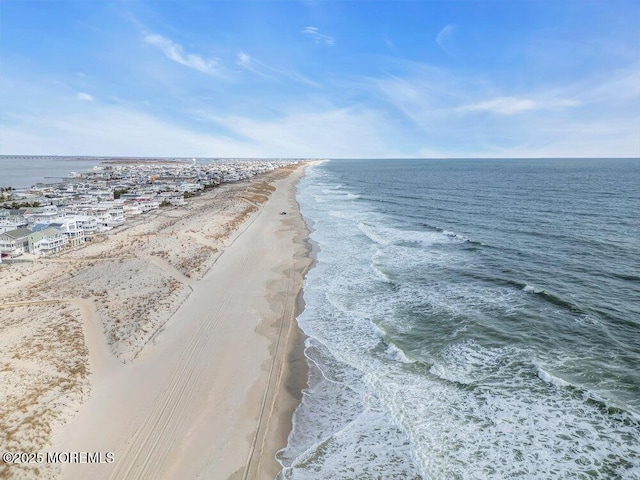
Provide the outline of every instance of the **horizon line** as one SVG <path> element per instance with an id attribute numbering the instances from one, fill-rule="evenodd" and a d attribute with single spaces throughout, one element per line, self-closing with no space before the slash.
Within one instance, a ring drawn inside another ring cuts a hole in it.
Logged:
<path id="1" fill-rule="evenodd" d="M 536 156 L 529 157 L 525 156 L 503 157 L 484 156 L 454 157 L 412 157 L 408 156 L 404 157 L 279 157 L 275 156 L 271 157 L 215 156 L 185 156 L 181 157 L 175 156 L 141 156 L 119 155 L 61 155 L 57 154 L 53 155 L 43 154 L 0 154 L 0 158 L 17 157 L 21 158 L 28 157 L 32 158 L 79 159 L 118 159 L 141 160 L 208 160 L 212 159 L 219 160 L 532 160 L 555 159 L 633 159 L 640 160 L 640 156 L 615 156 L 609 157 L 593 156 L 585 157 L 563 156 Z"/>

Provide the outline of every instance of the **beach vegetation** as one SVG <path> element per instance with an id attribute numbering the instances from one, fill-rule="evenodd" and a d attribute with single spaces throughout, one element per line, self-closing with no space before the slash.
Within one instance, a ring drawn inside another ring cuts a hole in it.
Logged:
<path id="1" fill-rule="evenodd" d="M 41 206 L 40 202 L 36 201 L 32 202 L 18 202 L 14 201 L 9 204 L 4 206 L 7 207 L 7 206 L 12 209 L 29 208 L 34 208 L 39 207 Z"/>

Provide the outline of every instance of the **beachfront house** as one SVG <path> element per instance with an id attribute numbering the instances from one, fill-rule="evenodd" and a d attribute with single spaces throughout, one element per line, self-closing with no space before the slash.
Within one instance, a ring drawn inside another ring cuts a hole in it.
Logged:
<path id="1" fill-rule="evenodd" d="M 76 246 L 85 242 L 85 231 L 80 221 L 75 216 L 63 218 L 48 226 L 56 228 L 62 232 L 67 238 L 69 246 Z"/>
<path id="2" fill-rule="evenodd" d="M 75 214 L 67 217 L 69 219 L 75 221 L 77 227 L 83 229 L 83 236 L 85 240 L 89 238 L 98 232 L 98 225 L 97 218 L 93 216 L 85 214 Z"/>
<path id="3" fill-rule="evenodd" d="M 68 245 L 69 241 L 66 235 L 56 227 L 49 227 L 40 231 L 31 233 L 28 238 L 28 244 L 29 252 L 35 255 L 42 255 L 44 256 L 57 253 L 63 249 Z"/>
<path id="4" fill-rule="evenodd" d="M 194 193 L 197 191 L 205 189 L 203 188 L 205 187 L 201 184 L 197 183 L 183 183 L 177 186 L 177 188 L 179 192 L 183 193 L 187 192 L 190 193 Z"/>
<path id="5" fill-rule="evenodd" d="M 58 228 L 67 237 L 70 246 L 76 246 L 85 243 L 85 231 L 81 223 L 74 217 L 70 218 L 66 218 L 60 223 L 55 223 L 51 226 Z"/>
<path id="6" fill-rule="evenodd" d="M 229 172 L 231 173 L 224 173 L 222 179 L 223 182 L 228 183 L 235 182 L 240 180 L 240 176 L 238 173 L 234 172 Z"/>
<path id="7" fill-rule="evenodd" d="M 124 201 L 114 201 L 112 202 L 104 202 L 92 207 L 93 216 L 97 219 L 98 231 L 107 231 L 125 224 L 124 207 L 123 209 Z"/>
<path id="8" fill-rule="evenodd" d="M 29 236 L 34 232 L 27 228 L 19 228 L 19 229 L 8 231 L 0 234 L 0 252 L 9 254 L 10 255 L 19 255 L 28 251 L 29 245 Z"/>
<path id="9" fill-rule="evenodd" d="M 180 206 L 185 204 L 184 196 L 182 194 L 174 192 L 161 192 L 156 198 L 160 200 L 161 202 L 165 201 L 171 204 L 171 205 Z"/>
<path id="10" fill-rule="evenodd" d="M 135 216 L 139 215 L 143 213 L 143 211 L 139 203 L 133 200 L 126 200 L 123 207 L 123 211 L 126 218 Z"/>
<path id="11" fill-rule="evenodd" d="M 147 212 L 151 210 L 158 209 L 161 202 L 159 200 L 155 199 L 155 194 L 154 197 L 147 197 L 141 198 L 138 200 L 141 210 L 142 208 L 143 213 Z"/>

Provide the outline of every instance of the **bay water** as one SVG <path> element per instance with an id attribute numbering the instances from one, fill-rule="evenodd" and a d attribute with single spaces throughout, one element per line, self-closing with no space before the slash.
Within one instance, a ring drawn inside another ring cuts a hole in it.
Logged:
<path id="1" fill-rule="evenodd" d="M 99 164 L 101 160 L 96 158 L 88 157 L 44 157 L 22 156 L 0 156 L 0 187 L 6 187 L 23 188 L 32 186 L 39 182 L 46 183 L 55 183 L 60 182 L 63 177 L 67 177 L 72 172 L 82 172 L 90 170 L 92 167 Z"/>

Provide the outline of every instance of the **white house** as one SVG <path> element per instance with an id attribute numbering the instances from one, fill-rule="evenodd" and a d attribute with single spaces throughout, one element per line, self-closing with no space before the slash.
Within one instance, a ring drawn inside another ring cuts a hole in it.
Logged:
<path id="1" fill-rule="evenodd" d="M 66 217 L 60 221 L 48 225 L 59 230 L 67 237 L 68 243 L 71 246 L 76 246 L 85 242 L 85 231 L 82 225 L 82 221 L 80 221 L 75 216 L 71 217 Z"/>
<path id="2" fill-rule="evenodd" d="M 97 233 L 98 229 L 98 225 L 97 218 L 93 216 L 89 215 L 84 215 L 79 214 L 69 217 L 75 220 L 78 226 L 84 230 L 85 239 Z"/>
<path id="3" fill-rule="evenodd" d="M 123 208 L 124 213 L 126 217 L 134 216 L 139 215 L 143 213 L 143 209 L 137 201 L 133 200 L 125 200 Z"/>
<path id="4" fill-rule="evenodd" d="M 161 192 L 156 198 L 161 201 L 165 201 L 173 205 L 180 206 L 185 204 L 184 196 L 182 194 L 174 192 Z"/>
<path id="5" fill-rule="evenodd" d="M 160 201 L 156 200 L 154 196 L 154 198 L 148 197 L 138 199 L 139 203 L 141 209 L 142 209 L 143 213 L 151 210 L 158 209 L 160 204 Z"/>
<path id="6" fill-rule="evenodd" d="M 26 228 L 28 225 L 28 223 L 22 214 L 15 210 L 12 211 L 8 210 L 4 210 L 0 215 L 0 233 L 5 233 L 3 232 L 14 230 L 21 228 Z"/>
<path id="7" fill-rule="evenodd" d="M 93 215 L 96 217 L 99 231 L 107 231 L 125 224 L 124 210 L 123 206 L 124 202 L 105 202 L 93 207 Z"/>
<path id="8" fill-rule="evenodd" d="M 24 216 L 28 223 L 32 225 L 40 223 L 45 224 L 51 223 L 55 221 L 64 216 L 64 212 L 60 211 L 57 206 L 53 205 L 46 205 L 48 206 L 41 207 L 31 208 L 25 211 Z"/>
<path id="9" fill-rule="evenodd" d="M 59 252 L 67 246 L 69 241 L 66 235 L 58 229 L 53 227 L 50 227 L 37 232 L 33 232 L 28 238 L 29 252 L 35 255 L 48 255 Z"/>
<path id="10" fill-rule="evenodd" d="M 29 236 L 34 232 L 27 228 L 21 228 L 14 230 L 5 232 L 0 235 L 0 252 L 12 255 L 16 255 L 24 253 L 28 251 L 29 243 Z"/>
<path id="11" fill-rule="evenodd" d="M 178 186 L 178 190 L 183 193 L 186 192 L 193 193 L 199 190 L 203 190 L 204 188 L 205 187 L 201 184 L 195 183 L 183 183 Z"/>

